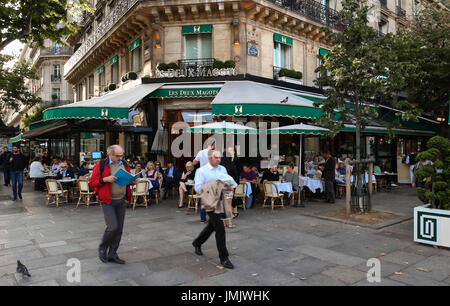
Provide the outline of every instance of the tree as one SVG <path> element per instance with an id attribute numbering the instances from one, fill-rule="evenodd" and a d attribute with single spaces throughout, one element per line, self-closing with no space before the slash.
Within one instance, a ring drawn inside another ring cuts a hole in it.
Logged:
<path id="1" fill-rule="evenodd" d="M 398 32 L 394 37 L 394 49 L 400 61 L 408 64 L 413 68 L 406 77 L 406 85 L 405 90 L 410 100 L 425 111 L 438 115 L 447 113 L 450 89 L 450 10 L 441 6 L 434 2 L 428 3 L 425 2 L 423 8 L 413 20 L 407 30 Z"/>
<path id="2" fill-rule="evenodd" d="M 6 0 L 2 0 L 0 6 L 0 51 L 2 51 L 8 44 L 17 39 L 24 43 L 29 42 L 33 42 L 42 45 L 45 39 L 63 43 L 62 39 L 66 36 L 76 32 L 77 30 L 77 23 L 71 12 L 77 14 L 84 10 L 90 10 L 89 4 L 89 0 L 54 0 L 50 1 L 46 0 L 22 0 L 16 1 Z"/>
<path id="3" fill-rule="evenodd" d="M 315 70 L 320 74 L 315 83 L 324 88 L 324 94 L 328 99 L 315 103 L 322 106 L 323 115 L 316 119 L 316 123 L 331 129 L 331 135 L 338 133 L 346 123 L 354 124 L 356 128 L 356 160 L 361 161 L 360 139 L 361 131 L 370 121 L 378 117 L 376 106 L 380 104 L 390 106 L 404 111 L 398 114 L 404 120 L 416 119 L 421 110 L 414 107 L 406 101 L 398 99 L 398 94 L 406 85 L 405 75 L 412 69 L 409 65 L 399 62 L 396 52 L 392 52 L 392 35 L 380 36 L 377 31 L 368 25 L 368 13 L 370 8 L 367 4 L 367 0 L 361 0 L 358 5 L 354 0 L 343 0 L 343 8 L 340 12 L 346 27 L 343 31 L 329 34 L 334 46 L 328 54 L 318 56 L 322 64 Z M 358 194 L 362 193 L 362 182 L 357 184 Z M 358 183 L 361 169 L 359 164 L 356 169 Z"/>
<path id="4" fill-rule="evenodd" d="M 417 193 L 419 198 L 430 202 L 433 208 L 438 208 L 450 210 L 450 141 L 444 137 L 436 136 L 428 141 L 427 146 L 428 150 L 418 154 L 417 158 L 422 161 L 430 160 L 434 162 L 415 171 L 415 176 L 419 182 L 421 182 L 422 187 L 417 187 Z"/>

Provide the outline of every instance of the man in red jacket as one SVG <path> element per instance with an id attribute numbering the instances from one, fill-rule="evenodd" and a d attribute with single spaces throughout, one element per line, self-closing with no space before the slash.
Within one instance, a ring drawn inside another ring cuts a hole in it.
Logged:
<path id="1" fill-rule="evenodd" d="M 131 201 L 131 190 L 129 185 L 122 187 L 114 182 L 118 179 L 114 176 L 120 168 L 130 173 L 129 165 L 123 160 L 124 154 L 124 150 L 118 145 L 111 145 L 107 150 L 108 157 L 96 164 L 89 182 L 90 187 L 95 189 L 103 210 L 106 227 L 102 240 L 99 246 L 99 257 L 101 261 L 105 263 L 111 261 L 120 264 L 126 263 L 116 255 L 122 235 L 126 206 L 126 200 Z"/>

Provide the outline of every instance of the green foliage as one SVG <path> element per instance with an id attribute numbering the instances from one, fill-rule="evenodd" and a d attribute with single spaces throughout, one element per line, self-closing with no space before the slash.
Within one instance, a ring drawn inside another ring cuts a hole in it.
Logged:
<path id="1" fill-rule="evenodd" d="M 430 112 L 448 114 L 448 106 L 450 87 L 450 10 L 439 8 L 436 4 L 431 1 L 429 3 L 422 1 L 423 8 L 420 13 L 412 22 L 408 31 L 399 31 L 394 37 L 392 49 L 399 61 L 404 63 L 410 67 L 409 71 L 404 76 L 406 84 L 405 90 L 412 101 L 425 111 Z"/>
<path id="2" fill-rule="evenodd" d="M 105 91 L 103 92 L 108 92 L 109 90 L 109 86 L 107 86 L 109 85 L 105 86 L 103 90 Z"/>
<path id="3" fill-rule="evenodd" d="M 361 0 L 361 6 L 355 5 L 353 0 L 342 0 L 343 9 L 339 12 L 348 25 L 344 31 L 330 34 L 330 38 L 334 43 L 333 47 L 328 54 L 318 56 L 322 64 L 315 70 L 320 74 L 315 83 L 324 88 L 324 93 L 328 99 L 314 103 L 322 106 L 323 115 L 315 120 L 316 124 L 324 126 L 330 129 L 330 136 L 334 135 L 343 128 L 343 123 L 350 123 L 356 126 L 356 138 L 360 137 L 360 131 L 371 121 L 379 117 L 375 106 L 384 105 L 391 107 L 401 106 L 404 113 L 400 114 L 402 118 L 409 119 L 414 118 L 420 113 L 420 109 L 414 107 L 407 101 L 398 102 L 398 93 L 403 90 L 406 85 L 405 74 L 411 69 L 409 65 L 398 61 L 398 57 L 392 50 L 393 38 L 391 34 L 380 37 L 375 29 L 368 25 L 368 12 L 371 8 L 366 0 Z M 360 146 L 356 145 L 356 158 L 360 157 Z"/>
<path id="4" fill-rule="evenodd" d="M 128 79 L 128 74 L 124 74 L 121 78 L 122 83 L 123 82 L 126 82 Z"/>
<path id="5" fill-rule="evenodd" d="M 22 0 L 18 1 L 8 0 L 2 0 L 0 6 L 0 43 L 0 51 L 11 42 L 17 39 L 24 43 L 29 42 L 37 43 L 42 46 L 46 38 L 56 42 L 64 43 L 63 38 L 77 31 L 77 21 L 68 11 L 78 14 L 85 10 L 92 10 L 89 5 L 90 1 L 86 0 L 71 1 L 67 0 Z"/>
<path id="6" fill-rule="evenodd" d="M 421 153 L 416 157 L 422 160 L 431 160 L 435 163 L 432 165 L 428 165 L 415 171 L 415 176 L 421 181 L 426 181 L 425 188 L 417 188 L 417 195 L 422 200 L 427 199 L 433 207 L 450 210 L 450 140 L 446 138 L 438 136 L 435 136 L 428 141 L 427 146 L 428 150 Z M 441 174 L 436 171 L 440 169 L 443 170 Z"/>
<path id="7" fill-rule="evenodd" d="M 180 68 L 179 67 L 177 63 L 173 62 L 172 62 L 168 64 L 167 65 L 168 69 L 176 70 Z"/>
<path id="8" fill-rule="evenodd" d="M 224 62 L 224 68 L 234 68 L 236 67 L 236 63 L 232 60 L 228 60 Z"/>
<path id="9" fill-rule="evenodd" d="M 28 113 L 23 116 L 22 121 L 22 126 L 24 127 L 28 127 L 31 123 L 41 121 L 43 118 L 43 114 L 44 110 L 52 106 L 41 107 L 43 106 L 38 106 L 34 109 L 34 113 L 30 115 Z"/>
<path id="10" fill-rule="evenodd" d="M 117 88 L 116 84 L 111 83 L 111 84 L 108 85 L 108 91 L 112 91 L 116 89 Z"/>
<path id="11" fill-rule="evenodd" d="M 132 71 L 130 71 L 129 73 L 128 71 L 127 78 L 130 80 L 136 80 L 137 78 L 137 73 Z"/>
<path id="12" fill-rule="evenodd" d="M 17 62 L 14 66 L 9 63 L 15 58 L 8 55 L 0 54 L 0 109 L 3 110 L 10 109 L 18 111 L 20 106 L 23 105 L 31 107 L 42 101 L 40 97 L 33 95 L 25 85 L 25 79 L 33 80 L 37 80 L 38 77 L 35 69 L 30 67 L 25 61 Z M 4 113 L 2 110 L 2 116 Z"/>
<path id="13" fill-rule="evenodd" d="M 284 68 L 280 69 L 278 76 L 281 77 L 285 76 L 288 77 L 298 79 L 302 79 L 302 73 L 298 71 L 288 69 Z"/>
<path id="14" fill-rule="evenodd" d="M 168 69 L 168 65 L 165 63 L 160 63 L 157 68 L 159 71 L 167 71 Z"/>
<path id="15" fill-rule="evenodd" d="M 225 68 L 224 64 L 225 63 L 219 60 L 215 60 L 213 64 L 213 69 L 220 69 Z"/>

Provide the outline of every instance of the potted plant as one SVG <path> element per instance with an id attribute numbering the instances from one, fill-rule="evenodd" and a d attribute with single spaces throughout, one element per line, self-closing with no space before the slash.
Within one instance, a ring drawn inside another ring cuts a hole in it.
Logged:
<path id="1" fill-rule="evenodd" d="M 103 90 L 104 92 L 108 92 L 109 91 L 109 87 L 107 86 L 105 86 Z"/>
<path id="2" fill-rule="evenodd" d="M 137 78 L 137 73 L 133 71 L 131 71 L 126 74 L 128 75 L 126 75 L 128 80 L 136 80 Z"/>
<path id="3" fill-rule="evenodd" d="M 301 85 L 303 84 L 301 80 L 302 78 L 302 73 L 298 71 L 283 68 L 279 70 L 278 76 L 278 80 L 279 80 L 292 83 Z"/>
<path id="4" fill-rule="evenodd" d="M 123 83 L 124 82 L 128 81 L 128 73 L 126 74 L 124 74 L 121 79 Z"/>
<path id="5" fill-rule="evenodd" d="M 108 91 L 112 91 L 116 89 L 117 88 L 116 84 L 112 83 L 108 85 Z"/>
<path id="6" fill-rule="evenodd" d="M 428 141 L 427 146 L 427 150 L 417 155 L 418 164 L 414 173 L 417 185 L 417 195 L 426 205 L 414 207 L 414 241 L 427 244 L 450 247 L 450 140 L 440 136 L 435 136 Z"/>

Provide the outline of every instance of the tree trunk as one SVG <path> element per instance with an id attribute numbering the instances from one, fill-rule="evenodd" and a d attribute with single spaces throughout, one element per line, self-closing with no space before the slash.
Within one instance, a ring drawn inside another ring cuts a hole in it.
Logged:
<path id="1" fill-rule="evenodd" d="M 355 141 L 356 151 L 356 159 L 357 163 L 355 164 L 356 170 L 356 179 L 355 181 L 357 185 L 357 196 L 359 197 L 362 193 L 362 188 L 361 169 L 361 165 L 360 160 L 361 162 L 360 142 L 361 128 L 361 124 L 359 116 L 359 101 L 358 97 L 356 97 L 355 106 L 355 115 L 356 123 L 355 121 L 356 132 L 355 137 L 356 137 Z"/>

